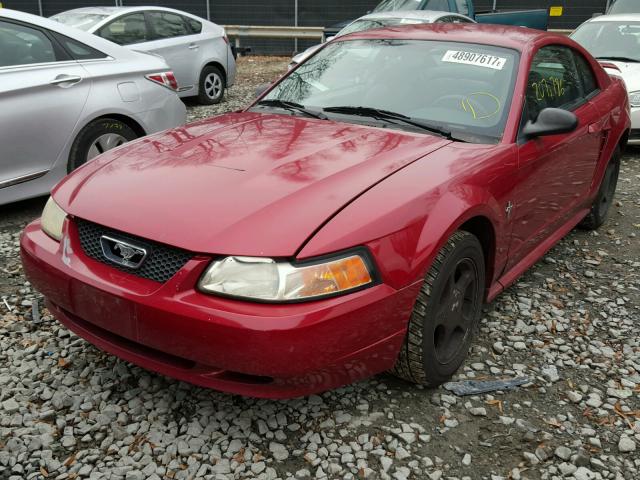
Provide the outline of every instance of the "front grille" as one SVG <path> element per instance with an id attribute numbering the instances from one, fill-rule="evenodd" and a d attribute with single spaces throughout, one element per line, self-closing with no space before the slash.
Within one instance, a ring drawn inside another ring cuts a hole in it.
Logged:
<path id="1" fill-rule="evenodd" d="M 192 258 L 192 254 L 187 251 L 148 240 L 124 233 L 84 220 L 76 219 L 80 242 L 83 250 L 86 255 L 94 259 L 124 272 L 140 277 L 162 283 L 166 282 Z M 104 235 L 147 249 L 148 254 L 141 266 L 135 269 L 120 265 L 106 258 L 103 252 L 100 239 Z"/>

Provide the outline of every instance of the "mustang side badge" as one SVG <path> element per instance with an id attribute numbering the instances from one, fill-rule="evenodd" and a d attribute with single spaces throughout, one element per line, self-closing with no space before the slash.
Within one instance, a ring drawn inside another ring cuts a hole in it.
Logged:
<path id="1" fill-rule="evenodd" d="M 145 248 L 139 247 L 118 239 L 103 235 L 100 239 L 102 250 L 105 257 L 112 262 L 125 267 L 135 269 L 139 268 L 147 257 L 147 251 Z"/>

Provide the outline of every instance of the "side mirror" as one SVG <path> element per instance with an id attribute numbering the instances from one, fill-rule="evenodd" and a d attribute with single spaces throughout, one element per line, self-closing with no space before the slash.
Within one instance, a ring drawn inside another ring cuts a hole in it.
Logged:
<path id="1" fill-rule="evenodd" d="M 562 109 L 554 108 L 545 108 L 539 114 L 535 122 L 528 121 L 524 127 L 523 131 L 523 135 L 528 139 L 541 136 L 553 135 L 567 133 L 574 131 L 578 125 L 578 118 L 571 112 Z"/>
<path id="2" fill-rule="evenodd" d="M 591 18 L 594 18 L 604 15 L 603 13 L 597 12 L 595 13 L 593 13 Z"/>
<path id="3" fill-rule="evenodd" d="M 260 97 L 263 93 L 271 87 L 272 83 L 263 83 L 256 87 L 255 92 L 255 98 L 256 98 Z"/>

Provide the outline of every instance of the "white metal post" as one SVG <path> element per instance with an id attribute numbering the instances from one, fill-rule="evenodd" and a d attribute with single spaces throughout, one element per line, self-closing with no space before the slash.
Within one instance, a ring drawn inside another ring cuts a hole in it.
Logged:
<path id="1" fill-rule="evenodd" d="M 210 4 L 210 0 L 206 0 L 206 16 L 208 21 L 212 20 L 211 19 Z"/>
<path id="2" fill-rule="evenodd" d="M 42 0 L 38 0 L 38 4 L 39 14 L 40 16 L 44 16 L 43 11 Z"/>

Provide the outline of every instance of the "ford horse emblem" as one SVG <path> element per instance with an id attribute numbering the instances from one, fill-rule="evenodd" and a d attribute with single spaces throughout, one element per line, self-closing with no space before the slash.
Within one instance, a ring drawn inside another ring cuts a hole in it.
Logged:
<path id="1" fill-rule="evenodd" d="M 146 249 L 121 240 L 104 235 L 100 240 L 103 253 L 106 259 L 114 263 L 128 268 L 135 269 L 139 268 L 143 263 L 147 256 L 147 251 Z"/>

